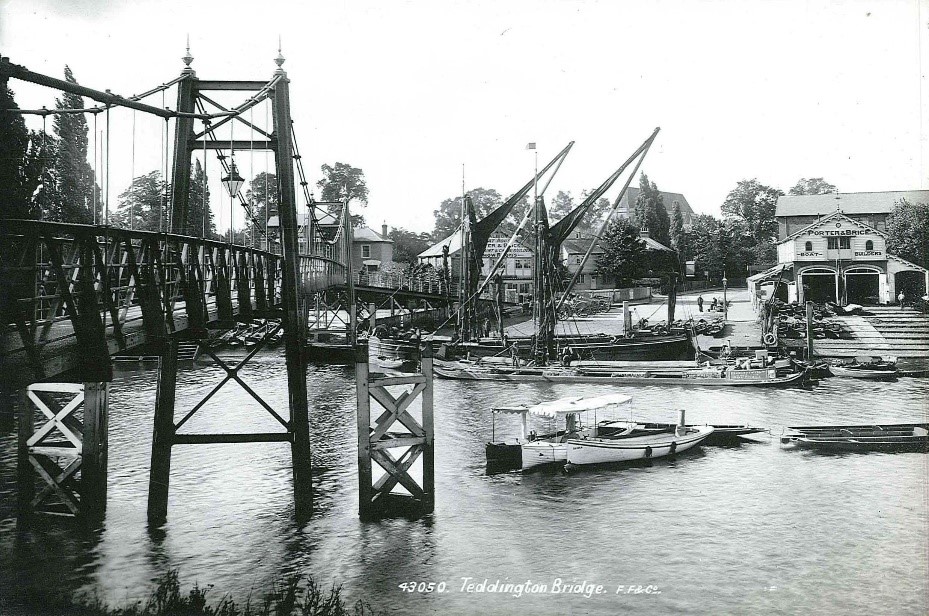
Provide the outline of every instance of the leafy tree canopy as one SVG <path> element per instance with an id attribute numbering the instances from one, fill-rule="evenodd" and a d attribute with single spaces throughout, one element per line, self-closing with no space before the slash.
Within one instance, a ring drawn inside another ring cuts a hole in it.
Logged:
<path id="1" fill-rule="evenodd" d="M 682 210 L 679 203 L 675 202 L 673 206 L 670 224 L 670 233 L 671 245 L 678 253 L 679 259 L 683 262 L 684 256 L 688 249 L 688 237 L 684 227 Z"/>
<path id="2" fill-rule="evenodd" d="M 640 238 L 639 229 L 627 219 L 620 218 L 610 223 L 599 243 L 604 252 L 597 258 L 597 271 L 598 275 L 614 279 L 617 285 L 623 287 L 632 286 L 632 281 L 642 277 L 646 271 L 647 265 L 646 245 Z"/>
<path id="3" fill-rule="evenodd" d="M 788 194 L 793 195 L 813 195 L 833 193 L 837 191 L 837 187 L 823 180 L 820 176 L 819 178 L 802 178 L 789 190 Z"/>
<path id="4" fill-rule="evenodd" d="M 435 224 L 432 236 L 436 241 L 443 239 L 454 233 L 461 223 L 461 196 L 446 198 L 434 212 Z M 503 197 L 495 190 L 478 187 L 469 191 L 465 194 L 472 199 L 476 217 L 478 221 L 503 203 Z"/>
<path id="5" fill-rule="evenodd" d="M 164 197 L 166 188 L 160 171 L 156 170 L 141 176 L 135 177 L 129 187 L 118 196 L 118 202 L 116 212 L 112 214 L 111 221 L 121 227 L 139 230 L 156 231 L 166 228 L 167 222 L 167 214 Z"/>
<path id="6" fill-rule="evenodd" d="M 343 190 L 347 189 L 349 199 L 360 202 L 362 208 L 368 204 L 368 191 L 363 171 L 346 163 L 336 162 L 334 166 L 324 164 L 320 167 L 324 177 L 316 183 L 321 190 L 321 200 L 328 202 L 340 202 L 343 197 Z M 328 205 L 328 211 L 337 217 L 341 212 L 341 205 Z M 355 214 L 351 217 L 355 226 L 364 225 L 364 219 L 362 215 Z M 360 206 L 352 205 L 350 209 L 354 210 Z"/>
<path id="7" fill-rule="evenodd" d="M 891 253 L 923 267 L 929 268 L 929 204 L 923 203 L 911 203 L 905 199 L 901 199 L 897 204 L 886 220 L 887 228 L 887 250 Z"/>
<path id="8" fill-rule="evenodd" d="M 743 221 L 746 225 L 749 233 L 755 242 L 770 241 L 775 240 L 777 236 L 777 223 L 775 219 L 775 212 L 777 199 L 784 194 L 781 190 L 763 185 L 756 179 L 739 181 L 736 188 L 731 191 L 727 196 L 721 207 L 722 214 L 726 218 L 733 218 Z"/>
<path id="9" fill-rule="evenodd" d="M 41 144 L 41 134 L 32 135 L 27 129 L 23 117 L 17 113 L 0 113 L 0 205 L 0 217 L 15 218 L 38 218 L 41 213 L 35 200 L 40 190 L 41 157 L 47 155 L 36 147 Z M 0 90 L 0 109 L 18 109 L 13 92 L 5 87 Z"/>
<path id="10" fill-rule="evenodd" d="M 100 217 L 102 203 L 99 190 L 95 190 L 95 179 L 93 170 L 87 159 L 88 155 L 88 125 L 84 114 L 59 114 L 55 116 L 54 127 L 59 142 L 53 166 L 58 184 L 56 192 L 59 199 L 56 209 L 48 213 L 48 218 L 66 222 L 89 223 Z M 84 109 L 84 101 L 81 96 L 71 93 L 63 92 L 62 97 L 56 100 L 56 109 Z M 78 83 L 69 67 L 65 66 L 64 77 L 70 83 Z"/>
<path id="11" fill-rule="evenodd" d="M 655 183 L 649 181 L 644 171 L 640 177 L 639 193 L 636 198 L 633 214 L 633 218 L 638 227 L 648 229 L 650 237 L 666 246 L 670 245 L 670 221 L 663 200 L 662 196 Z"/>
<path id="12" fill-rule="evenodd" d="M 432 245 L 432 238 L 430 234 L 426 233 L 418 233 L 401 228 L 393 228 L 388 234 L 388 238 L 394 242 L 393 260 L 398 263 L 407 264 L 411 266 L 415 264 L 417 255 L 424 251 Z"/>
<path id="13" fill-rule="evenodd" d="M 210 194 L 207 177 L 199 160 L 198 159 L 193 167 L 191 177 L 187 226 L 182 232 L 187 235 L 198 237 L 214 238 L 218 237 L 216 233 L 214 218 L 210 202 Z"/>

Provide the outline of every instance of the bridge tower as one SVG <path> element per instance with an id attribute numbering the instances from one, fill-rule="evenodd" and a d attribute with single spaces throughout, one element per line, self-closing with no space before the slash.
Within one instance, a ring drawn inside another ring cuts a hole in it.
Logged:
<path id="1" fill-rule="evenodd" d="M 309 423 L 306 379 L 307 363 L 302 349 L 306 334 L 305 299 L 301 290 L 301 280 L 291 118 L 289 92 L 289 80 L 283 66 L 285 59 L 280 52 L 275 60 L 277 68 L 270 82 L 235 81 L 206 81 L 198 79 L 190 65 L 193 59 L 188 51 L 178 90 L 178 110 L 182 115 L 178 118 L 175 136 L 174 177 L 172 196 L 172 231 L 180 232 L 187 227 L 191 151 L 195 148 L 223 149 L 237 147 L 254 150 L 267 149 L 273 151 L 278 182 L 283 259 L 281 287 L 282 304 L 280 313 L 284 334 L 290 412 L 286 421 L 240 379 L 237 372 L 257 351 L 261 345 L 234 367 L 213 356 L 216 361 L 227 373 L 220 387 L 231 379 L 236 381 L 286 428 L 286 432 L 241 434 L 181 435 L 176 431 L 219 389 L 214 389 L 176 424 L 174 419 L 178 361 L 176 340 L 165 345 L 159 368 L 159 379 L 155 416 L 149 492 L 148 515 L 151 523 L 158 524 L 166 518 L 172 447 L 178 444 L 233 443 L 285 441 L 291 444 L 295 509 L 298 520 L 307 520 L 313 509 Z M 270 135 L 236 115 L 230 115 L 212 125 L 206 123 L 202 133 L 195 134 L 193 113 L 199 96 L 216 106 L 225 109 L 202 93 L 209 91 L 243 91 L 256 93 L 245 103 L 270 98 L 273 131 Z M 267 137 L 263 142 L 250 141 L 238 143 L 216 139 L 212 132 L 220 126 L 233 120 L 243 123 Z M 248 279 L 237 285 L 239 289 L 248 288 Z M 226 172 L 230 171 L 224 157 L 220 157 Z M 240 314 L 240 319 L 253 316 Z"/>

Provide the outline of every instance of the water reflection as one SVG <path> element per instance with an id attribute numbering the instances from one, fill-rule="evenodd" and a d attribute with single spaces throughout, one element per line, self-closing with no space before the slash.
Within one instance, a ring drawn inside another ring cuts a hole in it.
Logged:
<path id="1" fill-rule="evenodd" d="M 615 612 L 634 609 L 652 613 L 693 612 L 697 596 L 701 612 L 717 613 L 880 611 L 926 612 L 929 521 L 925 497 L 925 454 L 820 455 L 810 451 L 785 451 L 774 441 L 730 447 L 705 447 L 647 463 L 559 472 L 487 474 L 483 444 L 491 438 L 491 407 L 535 403 L 561 396 L 627 392 L 633 396 L 633 418 L 675 422 L 677 409 L 686 408 L 689 423 L 745 423 L 768 427 L 776 435 L 789 424 L 926 421 L 927 380 L 902 379 L 895 384 L 825 380 L 814 390 L 729 390 L 670 387 L 615 387 L 600 385 L 514 384 L 503 386 L 436 381 L 436 511 L 431 517 L 363 523 L 358 520 L 354 386 L 351 367 L 318 366 L 308 373 L 316 513 L 303 527 L 294 524 L 290 448 L 285 443 L 179 446 L 174 450 L 167 524 L 149 530 L 145 517 L 155 378 L 151 369 L 120 371 L 111 389 L 109 496 L 106 524 L 91 534 L 76 533 L 64 520 L 50 520 L 26 533 L 18 533 L 11 518 L 0 521 L 0 572 L 5 592 L 41 591 L 51 577 L 69 589 L 96 591 L 109 600 L 126 601 L 165 571 L 177 567 L 184 583 L 212 584 L 240 599 L 278 575 L 313 574 L 322 584 L 341 583 L 350 602 L 360 597 L 400 613 Z M 576 597 L 479 595 L 458 592 L 464 577 L 485 579 L 586 580 L 608 585 L 659 584 L 663 594 L 647 597 L 621 596 L 579 601 Z M 228 384 L 183 428 L 192 432 L 279 431 L 280 425 L 234 384 Z M 283 357 L 269 353 L 242 370 L 243 378 L 285 417 L 288 403 Z M 180 374 L 178 416 L 194 405 L 225 373 L 213 365 Z M 0 512 L 8 512 L 15 501 L 15 434 L 0 435 Z M 404 581 L 445 581 L 445 594 L 405 593 L 397 587 Z M 498 417 L 496 438 L 517 436 L 520 422 Z"/>

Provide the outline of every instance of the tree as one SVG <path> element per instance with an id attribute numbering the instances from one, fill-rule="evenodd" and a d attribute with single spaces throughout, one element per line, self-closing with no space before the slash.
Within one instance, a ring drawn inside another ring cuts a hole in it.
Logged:
<path id="1" fill-rule="evenodd" d="M 210 194 L 207 177 L 199 160 L 196 160 L 191 177 L 187 226 L 181 233 L 197 237 L 214 238 L 218 237 L 216 233 L 214 218 L 210 203 Z"/>
<path id="2" fill-rule="evenodd" d="M 655 183 L 649 181 L 644 171 L 640 177 L 639 193 L 636 198 L 633 214 L 633 220 L 640 228 L 647 229 L 651 238 L 666 246 L 670 244 L 670 221 L 663 202 L 663 198 Z"/>
<path id="3" fill-rule="evenodd" d="M 784 194 L 781 190 L 763 185 L 756 179 L 738 181 L 736 188 L 729 193 L 721 207 L 724 218 L 734 218 L 742 220 L 747 226 L 749 233 L 756 243 L 776 240 L 777 234 L 777 223 L 775 219 L 775 212 L 777 199 Z"/>
<path id="4" fill-rule="evenodd" d="M 432 239 L 429 233 L 418 233 L 407 230 L 403 228 L 393 228 L 388 234 L 387 238 L 394 242 L 393 261 L 398 263 L 407 264 L 413 267 L 417 262 L 417 256 L 432 245 Z"/>
<path id="5" fill-rule="evenodd" d="M 159 171 L 155 170 L 141 176 L 135 177 L 129 187 L 118 196 L 117 210 L 112 216 L 111 222 L 121 227 L 139 230 L 158 231 L 167 227 L 167 213 L 165 203 L 165 184 Z"/>
<path id="6" fill-rule="evenodd" d="M 837 187 L 826 182 L 821 178 L 802 178 L 790 189 L 788 194 L 793 195 L 812 195 L 827 194 L 837 192 Z"/>
<path id="7" fill-rule="evenodd" d="M 609 200 L 604 197 L 599 197 L 590 207 L 587 213 L 581 220 L 578 226 L 580 230 L 588 232 L 594 231 L 598 229 L 606 212 L 611 209 L 611 204 Z M 581 200 L 582 202 L 588 198 L 590 190 L 581 190 Z M 554 220 L 551 216 L 550 219 Z"/>
<path id="8" fill-rule="evenodd" d="M 639 229 L 628 220 L 623 218 L 611 221 L 600 242 L 603 252 L 597 259 L 597 275 L 614 279 L 617 285 L 623 287 L 630 287 L 635 279 L 641 278 L 647 268 L 647 257 L 645 244 L 640 238 Z"/>
<path id="9" fill-rule="evenodd" d="M 264 236 L 265 222 L 272 217 L 279 215 L 279 193 L 276 173 L 260 172 L 249 183 L 249 187 L 245 193 L 245 197 L 255 219 L 261 227 L 261 231 L 254 229 L 254 225 L 249 225 L 249 232 L 251 241 Z M 279 227 L 269 227 L 267 231 L 268 237 L 268 246 L 272 245 L 279 241 L 280 236 Z"/>
<path id="10" fill-rule="evenodd" d="M 556 221 L 562 219 L 573 210 L 575 206 L 574 200 L 570 193 L 559 191 L 548 206 L 548 213 L 550 220 Z"/>
<path id="11" fill-rule="evenodd" d="M 317 186 L 321 189 L 321 200 L 329 202 L 341 202 L 343 195 L 343 190 L 347 188 L 349 199 L 360 202 L 362 208 L 368 204 L 368 191 L 363 171 L 346 163 L 336 162 L 334 167 L 324 163 L 321 167 L 324 178 L 317 182 Z M 352 221 L 354 226 L 364 225 L 364 217 L 359 214 L 353 214 Z M 327 210 L 337 217 L 341 212 L 341 205 L 330 205 Z"/>
<path id="12" fill-rule="evenodd" d="M 54 164 L 58 183 L 57 190 L 59 201 L 55 210 L 47 213 L 49 218 L 66 222 L 92 223 L 101 211 L 100 191 L 96 190 L 94 172 L 87 160 L 88 152 L 88 126 L 84 114 L 56 114 L 54 122 L 54 128 L 59 142 Z M 80 95 L 64 92 L 61 98 L 56 99 L 56 109 L 84 109 L 84 100 Z M 65 65 L 64 78 L 70 83 L 77 83 L 70 68 Z"/>
<path id="13" fill-rule="evenodd" d="M 0 111 L 0 217 L 11 218 L 38 218 L 41 213 L 37 199 L 43 192 L 43 159 L 48 156 L 47 141 L 41 133 L 32 133 L 26 129 L 23 117 L 18 113 Z M 12 91 L 5 87 L 0 92 L 0 110 L 14 110 L 18 108 Z"/>
<path id="14" fill-rule="evenodd" d="M 687 250 L 688 238 L 684 229 L 683 216 L 679 202 L 675 202 L 673 206 L 670 224 L 670 232 L 671 246 L 677 251 L 679 259 L 683 262 Z"/>
<path id="15" fill-rule="evenodd" d="M 922 267 L 929 268 L 929 203 L 911 203 L 905 199 L 901 199 L 887 218 L 887 251 Z"/>
<path id="16" fill-rule="evenodd" d="M 440 204 L 439 208 L 433 211 L 435 223 L 432 238 L 437 241 L 446 238 L 457 230 L 461 222 L 461 196 L 446 199 Z M 501 196 L 496 190 L 478 187 L 467 192 L 466 195 L 471 198 L 477 220 L 481 219 L 504 202 Z"/>

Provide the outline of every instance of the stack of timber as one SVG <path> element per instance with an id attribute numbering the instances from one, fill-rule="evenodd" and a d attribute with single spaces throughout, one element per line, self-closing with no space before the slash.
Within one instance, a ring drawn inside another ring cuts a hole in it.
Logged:
<path id="1" fill-rule="evenodd" d="M 861 355 L 868 355 L 929 358 L 929 316 L 911 308 L 902 309 L 895 306 L 868 306 L 865 314 L 857 316 L 836 316 L 851 333 L 850 339 L 831 339 L 815 341 L 815 351 L 818 355 L 828 357 L 851 357 Z"/>

